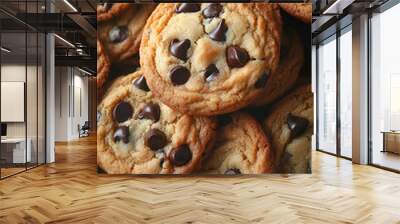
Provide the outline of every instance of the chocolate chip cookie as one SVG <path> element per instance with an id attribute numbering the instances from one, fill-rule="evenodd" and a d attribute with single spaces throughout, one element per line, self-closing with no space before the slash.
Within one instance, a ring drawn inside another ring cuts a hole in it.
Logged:
<path id="1" fill-rule="evenodd" d="M 97 6 L 97 21 L 101 22 L 99 21 L 109 20 L 119 15 L 122 11 L 126 10 L 130 7 L 129 4 L 130 3 L 108 3 L 108 1 L 102 1 L 105 3 L 99 4 Z"/>
<path id="2" fill-rule="evenodd" d="M 210 115 L 221 114 L 234 111 L 246 106 L 262 93 L 267 80 L 278 65 L 281 29 L 281 20 L 279 8 L 276 4 L 254 3 L 220 3 L 203 4 L 197 3 L 179 3 L 174 4 L 159 4 L 148 20 L 144 29 L 140 52 L 140 62 L 150 88 L 155 96 L 175 110 L 185 113 L 196 115 Z"/>
<path id="3" fill-rule="evenodd" d="M 272 76 L 267 82 L 264 88 L 264 92 L 256 99 L 252 105 L 260 106 L 261 105 L 268 104 L 272 102 L 280 97 L 289 89 L 296 83 L 298 76 L 299 78 L 300 71 L 304 62 L 304 50 L 300 36 L 293 26 L 284 25 L 281 43 L 280 61 L 277 69 L 275 72 L 276 74 Z"/>
<path id="4" fill-rule="evenodd" d="M 99 38 L 109 55 L 112 62 L 117 62 L 127 60 L 131 60 L 138 53 L 143 29 L 147 19 L 155 7 L 155 4 L 128 4 L 128 6 L 122 10 L 115 16 L 111 19 L 102 21 L 98 23 L 98 30 Z"/>
<path id="5" fill-rule="evenodd" d="M 122 84 L 111 91 L 99 105 L 97 143 L 97 153 L 98 165 L 109 174 L 183 174 L 191 172 L 197 165 L 205 149 L 209 147 L 215 134 L 216 123 L 213 118 L 201 117 L 195 117 L 178 113 L 154 98 L 141 71 L 137 71 L 123 78 L 126 83 Z"/>
<path id="6" fill-rule="evenodd" d="M 310 3 L 279 3 L 279 4 L 283 10 L 284 10 L 289 14 L 294 17 L 295 17 L 305 23 L 311 23 L 312 19 L 312 4 Z"/>
<path id="7" fill-rule="evenodd" d="M 313 132 L 313 96 L 310 85 L 308 85 L 299 87 L 279 102 L 271 114 L 267 118 L 264 123 L 265 130 L 271 138 L 273 148 L 275 157 L 274 160 L 277 161 L 276 167 L 280 172 L 291 173 L 310 173 L 311 171 L 310 163 L 311 157 L 311 139 Z"/>
<path id="8" fill-rule="evenodd" d="M 98 87 L 102 87 L 108 76 L 109 71 L 110 67 L 110 63 L 107 55 L 105 54 L 104 49 L 100 42 L 98 40 L 97 42 L 97 78 L 96 76 L 97 81 L 97 85 Z"/>
<path id="9" fill-rule="evenodd" d="M 219 128 L 217 132 L 216 142 L 213 151 L 203 163 L 203 170 L 211 173 L 226 174 L 259 174 L 272 172 L 273 164 L 269 141 L 264 133 L 260 124 L 248 114 L 240 112 L 237 112 L 232 114 L 222 115 L 219 118 Z"/>

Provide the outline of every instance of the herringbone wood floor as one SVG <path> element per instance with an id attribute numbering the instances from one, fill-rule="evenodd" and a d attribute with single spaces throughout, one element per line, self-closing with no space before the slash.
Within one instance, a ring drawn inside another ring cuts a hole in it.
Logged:
<path id="1" fill-rule="evenodd" d="M 228 178 L 209 177 L 159 178 L 150 177 L 100 176 L 96 174 L 96 148 L 95 138 L 86 138 L 85 140 L 57 145 L 57 163 L 43 166 L 19 175 L 0 181 L 0 223 L 173 223 L 335 223 L 400 223 L 400 175 L 366 166 L 353 165 L 348 161 L 317 152 L 313 152 L 313 174 L 288 176 L 272 175 L 254 177 Z"/>

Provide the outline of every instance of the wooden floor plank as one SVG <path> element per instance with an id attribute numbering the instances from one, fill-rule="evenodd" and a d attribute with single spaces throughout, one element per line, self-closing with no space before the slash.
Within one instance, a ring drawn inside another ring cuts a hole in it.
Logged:
<path id="1" fill-rule="evenodd" d="M 355 165 L 348 161 L 318 152 L 313 152 L 313 175 L 278 175 L 231 177 L 146 177 L 97 175 L 96 170 L 96 140 L 94 136 L 65 144 L 56 144 L 56 163 L 40 167 L 0 181 L 0 223 L 386 223 L 400 223 L 400 175 L 368 166 Z"/>

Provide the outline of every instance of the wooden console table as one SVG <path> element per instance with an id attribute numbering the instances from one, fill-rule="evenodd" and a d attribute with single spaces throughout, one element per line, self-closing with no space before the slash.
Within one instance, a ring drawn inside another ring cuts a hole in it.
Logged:
<path id="1" fill-rule="evenodd" d="M 382 152 L 390 152 L 398 154 L 400 154 L 400 131 L 384 131 L 380 132 L 383 134 L 383 148 Z"/>

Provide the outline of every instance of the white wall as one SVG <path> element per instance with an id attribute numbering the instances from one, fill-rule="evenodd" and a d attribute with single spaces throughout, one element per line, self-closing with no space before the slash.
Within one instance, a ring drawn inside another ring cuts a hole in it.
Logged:
<path id="1" fill-rule="evenodd" d="M 26 69 L 25 64 L 5 64 L 1 66 L 1 81 L 5 82 L 10 81 L 26 82 L 25 77 L 26 73 Z M 25 137 L 25 122 L 8 122 L 7 133 L 8 137 Z M 36 101 L 36 88 L 31 88 L 27 88 L 27 103 L 30 108 L 27 112 L 36 111 L 37 102 Z M 27 113 L 28 122 L 30 122 L 28 125 L 28 129 L 31 127 L 36 131 L 36 121 L 37 117 L 36 113 Z M 29 66 L 28 64 L 27 69 L 28 74 L 36 74 L 36 66 Z M 36 80 L 31 80 L 28 75 L 29 86 L 33 85 L 36 87 Z M 28 138 L 30 133 L 28 130 Z M 1 108 L 2 110 L 7 108 Z"/>
<path id="2" fill-rule="evenodd" d="M 18 82 L 26 82 L 26 108 L 22 108 L 22 110 L 26 110 L 27 118 L 26 122 L 7 122 L 7 137 L 12 138 L 25 138 L 25 134 L 30 139 L 33 162 L 36 162 L 36 158 L 39 158 L 40 163 L 44 163 L 44 146 L 45 148 L 44 136 L 45 132 L 44 127 L 45 122 L 44 119 L 44 85 L 43 81 L 44 75 L 42 72 L 42 67 L 38 67 L 30 65 L 25 66 L 25 63 L 10 63 L 1 65 L 1 81 Z M 1 110 L 6 110 L 10 108 L 1 108 Z M 39 156 L 37 157 L 37 151 L 38 149 Z"/>
<path id="3" fill-rule="evenodd" d="M 83 73 L 74 68 L 68 67 L 56 67 L 55 77 L 56 81 L 55 100 L 55 141 L 70 141 L 78 138 L 78 125 L 83 125 L 85 121 L 88 121 L 88 78 L 83 76 Z"/>
<path id="4" fill-rule="evenodd" d="M 68 103 L 69 98 L 68 93 L 69 80 L 68 73 L 69 69 L 66 67 L 56 67 L 55 70 L 55 127 L 55 141 L 67 141 L 68 139 L 68 109 L 69 106 Z"/>
<path id="5" fill-rule="evenodd" d="M 25 64 L 7 64 L 1 66 L 1 81 L 18 81 L 25 82 Z M 7 123 L 7 137 L 25 137 L 25 123 L 23 122 L 19 122 L 15 123 Z M 2 110 L 6 108 L 1 108 Z"/>
<path id="6" fill-rule="evenodd" d="M 74 90 L 73 94 L 75 94 L 74 96 L 70 96 L 74 99 L 73 117 L 71 126 L 72 128 L 71 132 L 72 138 L 77 138 L 79 133 L 78 134 L 78 130 L 77 126 L 79 125 L 83 125 L 85 121 L 88 121 L 88 78 L 80 75 L 83 74 L 79 72 L 78 75 L 76 74 L 77 70 L 75 70 L 74 80 L 73 87 L 74 85 Z"/>

